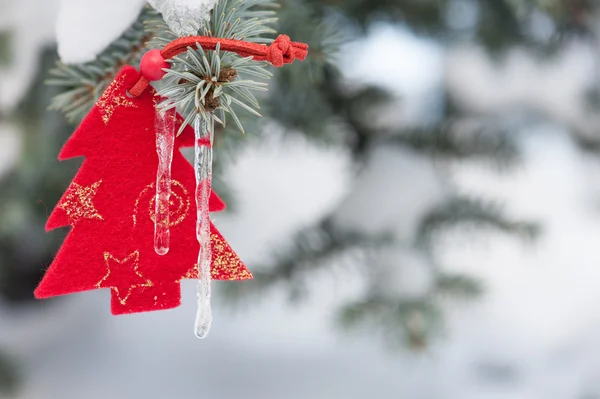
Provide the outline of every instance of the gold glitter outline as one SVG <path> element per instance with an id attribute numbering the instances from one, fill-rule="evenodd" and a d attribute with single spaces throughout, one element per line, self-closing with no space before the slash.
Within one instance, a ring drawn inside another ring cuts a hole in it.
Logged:
<path id="1" fill-rule="evenodd" d="M 96 285 L 97 288 L 108 288 L 114 291 L 121 304 L 125 305 L 133 290 L 134 289 L 144 287 L 152 287 L 153 285 L 152 281 L 143 276 L 139 271 L 139 260 L 140 254 L 138 250 L 136 250 L 124 259 L 120 260 L 108 252 L 104 252 L 104 259 L 107 270 L 106 274 Z M 130 262 L 133 257 L 134 263 L 133 272 L 139 277 L 146 280 L 146 283 L 142 284 L 133 284 L 128 289 L 127 295 L 123 298 L 122 298 L 118 287 L 114 286 L 101 286 L 107 280 L 111 273 L 110 260 L 114 261 L 120 265 Z"/>

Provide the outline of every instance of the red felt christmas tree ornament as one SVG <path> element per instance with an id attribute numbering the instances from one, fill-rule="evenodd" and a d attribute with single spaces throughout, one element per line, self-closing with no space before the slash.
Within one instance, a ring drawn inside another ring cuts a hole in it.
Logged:
<path id="1" fill-rule="evenodd" d="M 141 76 L 133 67 L 125 67 L 119 74 L 63 148 L 59 156 L 62 160 L 84 155 L 85 161 L 48 220 L 46 228 L 51 229 L 71 225 L 71 230 L 44 278 L 34 293 L 38 299 L 102 288 L 111 288 L 111 307 L 113 314 L 131 313 L 173 308 L 180 304 L 180 283 L 183 279 L 197 277 L 196 263 L 199 244 L 195 235 L 196 218 L 193 205 L 195 188 L 194 172 L 191 165 L 178 150 L 185 145 L 189 145 L 194 133 L 188 128 L 177 138 L 172 163 L 172 179 L 169 209 L 172 244 L 166 255 L 157 254 L 154 247 L 156 170 L 158 166 L 158 159 L 155 149 L 155 125 L 154 90 L 150 88 L 138 97 L 130 98 L 126 92 Z M 224 280 L 240 280 L 252 278 L 249 272 L 215 227 L 211 225 L 212 257 L 212 278 Z M 210 211 L 222 211 L 226 206 L 213 192 L 209 204 Z"/>
<path id="2" fill-rule="evenodd" d="M 197 44 L 210 51 L 216 48 L 270 63 L 278 67 L 307 56 L 306 44 L 291 42 L 288 36 L 282 35 L 269 46 L 237 40 L 198 36 L 179 38 L 161 50 L 151 50 L 142 59 L 139 71 L 127 65 L 120 71 L 61 151 L 59 160 L 85 156 L 83 164 L 49 218 L 46 229 L 70 226 L 71 230 L 43 279 L 35 291 L 36 298 L 46 298 L 97 289 L 110 289 L 112 313 L 116 315 L 170 309 L 181 303 L 180 282 L 185 279 L 198 279 L 198 312 L 195 333 L 200 337 L 206 336 L 212 319 L 210 308 L 210 280 L 244 280 L 253 278 L 250 272 L 210 220 L 209 212 L 224 211 L 225 205 L 211 189 L 212 134 L 198 116 L 193 128 L 188 125 L 178 137 L 175 133 L 184 121 L 172 110 L 160 113 L 156 106 L 161 100 L 148 82 L 161 79 L 170 65 L 167 61 Z M 180 148 L 194 146 L 196 153 L 195 169 L 180 153 Z"/>

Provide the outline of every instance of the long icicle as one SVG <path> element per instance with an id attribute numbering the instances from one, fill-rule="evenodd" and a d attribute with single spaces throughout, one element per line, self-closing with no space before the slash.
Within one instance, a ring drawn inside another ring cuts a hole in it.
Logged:
<path id="1" fill-rule="evenodd" d="M 171 168 L 173 156 L 175 136 L 175 114 L 174 110 L 163 112 L 157 109 L 155 122 L 156 148 L 159 162 L 157 172 L 156 183 L 155 206 L 155 216 L 154 247 L 157 254 L 162 255 L 166 255 L 170 248 L 170 230 L 169 209 L 171 189 Z"/>
<path id="2" fill-rule="evenodd" d="M 198 258 L 197 311 L 195 326 L 195 333 L 198 338 L 204 338 L 208 335 L 212 321 L 211 298 L 211 266 L 212 256 L 210 238 L 210 228 L 209 199 L 211 190 L 212 168 L 212 155 L 213 129 L 199 112 L 194 121 L 195 139 L 195 160 L 196 182 L 197 226 L 196 233 L 200 246 Z"/>

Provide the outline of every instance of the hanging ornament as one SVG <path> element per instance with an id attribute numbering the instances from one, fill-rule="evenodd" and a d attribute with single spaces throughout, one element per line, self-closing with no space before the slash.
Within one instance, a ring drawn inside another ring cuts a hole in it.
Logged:
<path id="1" fill-rule="evenodd" d="M 200 89 L 207 91 L 203 80 L 197 84 L 195 100 L 197 113 L 194 120 L 194 127 L 196 143 L 195 148 L 196 193 L 197 219 L 196 234 L 200 247 L 198 256 L 197 313 L 195 325 L 195 335 L 201 339 L 207 336 L 212 322 L 210 265 L 211 253 L 211 242 L 209 238 L 209 210 L 208 195 L 211 185 L 212 159 L 212 143 L 214 131 L 214 118 L 206 115 L 214 111 L 205 103 L 200 103 Z M 257 61 L 266 61 L 277 67 L 292 63 L 296 59 L 302 60 L 306 57 L 308 46 L 303 43 L 292 42 L 288 36 L 281 35 L 269 46 L 237 40 L 197 36 L 180 38 L 172 42 L 161 51 L 153 50 L 149 52 L 142 58 L 141 65 L 142 78 L 136 83 L 130 91 L 131 95 L 136 96 L 145 91 L 151 81 L 161 79 L 165 73 L 164 68 L 169 65 L 166 60 L 186 52 L 190 47 L 201 46 L 203 50 L 229 51 L 245 57 L 251 57 Z M 208 146 L 198 145 L 202 142 L 209 142 Z"/>
<path id="2" fill-rule="evenodd" d="M 102 288 L 111 289 L 111 310 L 114 315 L 174 308 L 180 304 L 180 282 L 184 279 L 198 279 L 197 260 L 199 244 L 196 238 L 195 183 L 193 168 L 180 152 L 181 148 L 195 145 L 194 132 L 188 127 L 174 142 L 171 188 L 168 212 L 171 237 L 170 249 L 166 255 L 157 255 L 153 239 L 156 216 L 156 172 L 160 164 L 156 153 L 155 118 L 155 92 L 151 87 L 134 99 L 126 92 L 141 76 L 134 68 L 125 66 L 63 148 L 59 158 L 63 160 L 85 155 L 83 164 L 47 222 L 47 230 L 70 225 L 71 229 L 57 255 L 35 293 L 36 298 L 45 298 Z M 209 222 L 211 249 L 211 277 L 220 280 L 243 280 L 252 278 L 250 273 L 216 228 Z M 209 203 L 210 212 L 222 211 L 226 205 L 211 191 Z"/>
<path id="3" fill-rule="evenodd" d="M 288 36 L 281 35 L 270 45 L 212 36 L 192 36 L 180 38 L 159 49 L 149 51 L 142 59 L 139 72 L 128 66 L 123 68 L 61 151 L 60 160 L 85 155 L 85 161 L 48 220 L 47 229 L 71 225 L 71 230 L 35 293 L 37 299 L 102 288 L 111 289 L 111 313 L 119 314 L 168 309 L 180 305 L 180 282 L 184 279 L 198 279 L 197 292 L 198 306 L 195 334 L 202 339 L 208 334 L 212 321 L 211 304 L 211 279 L 243 280 L 252 278 L 251 274 L 211 222 L 209 213 L 223 210 L 225 206 L 211 189 L 214 130 L 215 121 L 223 122 L 213 114 L 218 107 L 224 86 L 237 80 L 236 62 L 221 69 L 219 58 L 213 56 L 213 65 L 204 59 L 204 66 L 219 71 L 212 78 L 184 75 L 195 80 L 195 112 L 181 119 L 174 107 L 157 107 L 162 100 L 150 85 L 151 81 L 161 80 L 171 65 L 168 61 L 196 47 L 205 51 L 224 52 L 244 57 L 241 61 L 266 61 L 277 67 L 306 58 L 308 45 L 292 42 Z M 195 150 L 194 168 L 178 150 L 193 146 Z M 235 98 L 223 96 L 229 102 L 245 105 Z M 167 7 L 168 3 L 156 0 L 156 7 Z M 201 4 L 208 7 L 217 1 L 206 1 Z"/>

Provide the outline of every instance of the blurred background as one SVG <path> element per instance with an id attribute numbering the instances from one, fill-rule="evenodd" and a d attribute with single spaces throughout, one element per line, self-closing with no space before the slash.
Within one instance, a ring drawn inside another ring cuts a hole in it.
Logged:
<path id="1" fill-rule="evenodd" d="M 195 283 L 183 282 L 183 306 L 171 311 L 115 317 L 109 314 L 109 291 L 101 290 L 40 302 L 31 295 L 67 231 L 44 232 L 44 222 L 80 166 L 81 159 L 57 162 L 57 154 L 83 115 L 47 109 L 64 88 L 47 85 L 59 54 L 73 62 L 89 61 L 83 49 L 100 54 L 100 70 L 85 64 L 89 97 L 78 106 L 88 109 L 112 77 L 117 63 L 136 63 L 146 39 L 143 23 L 150 16 L 142 1 L 38 0 L 0 0 L 0 397 L 36 399 L 156 398 L 357 399 L 365 397 L 427 399 L 600 399 L 600 137 L 600 3 L 590 0 L 280 0 L 278 30 L 312 46 L 308 60 L 277 71 L 262 102 L 265 117 L 243 136 L 233 129 L 222 132 L 216 145 L 216 190 L 229 204 L 229 212 L 213 216 L 217 226 L 257 277 L 252 282 L 216 284 L 213 331 L 206 341 L 197 341 L 192 331 L 195 308 Z"/>

